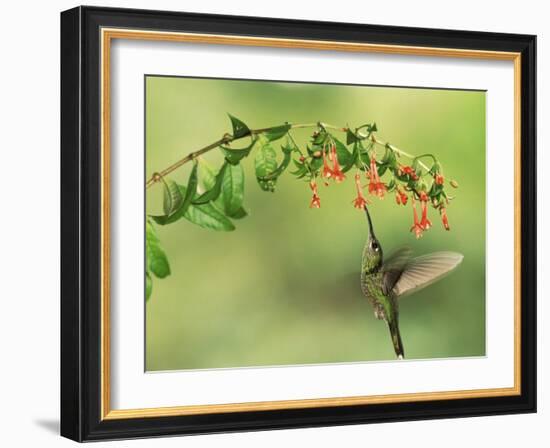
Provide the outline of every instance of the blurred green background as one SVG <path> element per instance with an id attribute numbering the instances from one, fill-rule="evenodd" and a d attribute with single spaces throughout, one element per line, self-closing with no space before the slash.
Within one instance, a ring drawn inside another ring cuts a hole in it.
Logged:
<path id="1" fill-rule="evenodd" d="M 322 209 L 309 209 L 310 191 L 307 184 L 285 173 L 279 180 L 275 194 L 261 191 L 254 178 L 253 154 L 243 161 L 246 176 L 245 203 L 251 215 L 237 222 L 234 232 L 217 232 L 203 229 L 184 220 L 156 229 L 170 260 L 172 275 L 163 280 L 154 279 L 153 295 L 146 305 L 146 370 L 161 370 L 345 362 L 395 359 L 386 323 L 377 320 L 358 283 L 361 254 L 368 231 L 365 216 L 350 204 L 355 196 L 352 170 L 343 184 L 320 188 Z M 434 227 L 417 241 L 409 231 L 412 221 L 412 207 L 396 206 L 393 194 L 382 201 L 374 198 L 371 211 L 379 240 L 386 254 L 405 244 L 411 246 L 417 255 L 440 250 L 454 250 L 466 256 L 458 270 L 438 283 L 400 301 L 400 326 L 407 358 L 437 358 L 485 355 L 485 92 L 424 89 L 158 77 L 146 77 L 146 177 L 231 131 L 228 111 L 255 129 L 290 122 L 295 123 L 320 121 L 353 127 L 376 121 L 379 137 L 414 155 L 433 151 L 442 163 L 445 176 L 459 181 L 460 189 L 447 191 L 457 197 L 447 209 L 452 231 L 445 232 L 435 211 L 430 210 Z M 147 214 L 162 213 L 162 187 L 147 189 Z M 172 174 L 173 179 L 185 185 L 190 164 Z M 306 145 L 311 129 L 292 131 L 299 144 Z M 218 167 L 223 158 L 216 149 L 204 157 Z M 277 149 L 283 141 L 274 142 Z"/>

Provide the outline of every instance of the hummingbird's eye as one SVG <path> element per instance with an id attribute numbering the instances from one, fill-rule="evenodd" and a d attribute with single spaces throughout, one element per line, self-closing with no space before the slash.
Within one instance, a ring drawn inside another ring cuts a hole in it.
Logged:
<path id="1" fill-rule="evenodd" d="M 371 247 L 374 251 L 378 251 L 379 250 L 379 246 L 377 242 L 375 241 L 373 241 L 371 245 Z"/>

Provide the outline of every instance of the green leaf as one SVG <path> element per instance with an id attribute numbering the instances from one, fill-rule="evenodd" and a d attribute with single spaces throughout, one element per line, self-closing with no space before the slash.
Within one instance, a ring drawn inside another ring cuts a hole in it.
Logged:
<path id="1" fill-rule="evenodd" d="M 242 206 L 244 194 L 244 172 L 242 166 L 240 165 L 228 165 L 223 178 L 222 187 L 222 200 L 225 213 L 229 216 L 233 216 Z"/>
<path id="2" fill-rule="evenodd" d="M 310 167 L 312 171 L 316 171 L 320 169 L 322 167 L 323 163 L 323 158 L 321 157 L 317 158 L 313 158 L 310 163 Z"/>
<path id="3" fill-rule="evenodd" d="M 166 255 L 160 245 L 160 242 L 153 225 L 148 219 L 146 222 L 146 255 L 148 271 L 152 272 L 157 278 L 164 278 L 170 275 L 170 267 Z"/>
<path id="4" fill-rule="evenodd" d="M 348 166 L 352 162 L 353 158 L 352 153 L 350 153 L 346 146 L 340 141 L 337 139 L 333 137 L 334 143 L 336 147 L 336 152 L 339 163 L 344 166 Z"/>
<path id="5" fill-rule="evenodd" d="M 264 137 L 269 141 L 274 141 L 279 139 L 283 137 L 287 134 L 291 127 L 291 125 L 289 124 L 279 126 L 275 127 L 270 130 L 263 133 Z"/>
<path id="6" fill-rule="evenodd" d="M 202 187 L 205 191 L 209 190 L 213 188 L 216 182 L 216 173 L 212 165 L 201 157 L 198 161 L 198 176 Z"/>
<path id="7" fill-rule="evenodd" d="M 388 192 L 392 192 L 396 187 L 396 183 L 394 179 L 393 178 L 387 183 L 386 187 Z"/>
<path id="8" fill-rule="evenodd" d="M 161 177 L 163 184 L 164 188 L 163 207 L 165 215 L 170 215 L 176 211 L 182 204 L 184 198 L 180 193 L 179 189 L 174 181 L 170 179 L 166 179 L 163 177 Z"/>
<path id="9" fill-rule="evenodd" d="M 214 168 L 210 163 L 203 159 L 199 159 L 199 164 L 198 169 L 199 179 L 203 190 L 206 191 L 212 189 L 216 183 L 216 177 L 217 173 Z M 223 209 L 223 195 L 221 195 L 213 202 L 219 209 Z M 223 188 L 223 182 L 222 184 L 222 190 Z"/>
<path id="10" fill-rule="evenodd" d="M 178 208 L 169 215 L 159 216 L 151 216 L 158 225 L 164 225 L 172 223 L 178 220 L 184 216 L 190 206 L 197 189 L 198 182 L 197 169 L 197 165 L 195 162 L 189 177 L 187 188 L 185 188 L 174 182 L 174 185 L 179 189 L 179 194 L 183 199 Z"/>
<path id="11" fill-rule="evenodd" d="M 428 194 L 431 198 L 439 196 L 442 193 L 443 189 L 443 185 L 435 184 L 437 183 L 433 182 L 429 192 Z"/>
<path id="12" fill-rule="evenodd" d="M 389 144 L 386 144 L 385 149 L 385 153 L 382 159 L 382 163 L 383 162 L 391 168 L 393 169 L 397 168 L 397 162 L 396 157 L 394 152 Z"/>
<path id="13" fill-rule="evenodd" d="M 275 180 L 285 171 L 289 164 L 291 160 L 291 154 L 294 148 L 290 146 L 282 146 L 281 148 L 283 152 L 284 156 L 283 160 L 279 166 L 272 172 L 266 176 L 258 179 L 258 180 L 265 181 Z"/>
<path id="14" fill-rule="evenodd" d="M 325 129 L 323 128 L 319 130 L 318 130 L 316 136 L 315 134 L 312 138 L 312 143 L 313 145 L 322 146 L 326 141 L 328 135 Z"/>
<path id="15" fill-rule="evenodd" d="M 349 160 L 347 164 L 343 165 L 342 169 L 343 173 L 348 171 L 355 165 L 357 165 L 359 157 L 359 144 L 356 140 L 353 147 L 353 151 Z"/>
<path id="16" fill-rule="evenodd" d="M 434 162 L 430 170 L 430 173 L 433 175 L 438 174 L 440 173 L 442 169 L 441 165 L 438 161 L 434 161 Z"/>
<path id="17" fill-rule="evenodd" d="M 291 171 L 290 174 L 291 174 L 298 177 L 296 178 L 301 178 L 305 176 L 308 172 L 307 168 L 305 164 L 305 163 L 297 161 L 298 160 L 292 160 L 294 164 L 297 169 L 295 171 Z"/>
<path id="18" fill-rule="evenodd" d="M 355 129 L 355 136 L 359 141 L 369 139 L 371 136 L 373 132 L 377 131 L 376 123 L 372 123 L 374 124 L 364 124 Z M 363 129 L 366 129 L 366 134 L 359 132 Z"/>
<path id="19" fill-rule="evenodd" d="M 388 165 L 385 163 L 377 162 L 377 171 L 379 176 L 383 176 L 387 170 L 388 169 Z"/>
<path id="20" fill-rule="evenodd" d="M 261 188 L 265 191 L 274 191 L 275 184 L 276 180 L 264 180 L 262 179 L 274 172 L 277 168 L 276 152 L 268 142 L 265 142 L 261 147 L 256 154 L 255 163 L 256 177 Z"/>
<path id="21" fill-rule="evenodd" d="M 299 152 L 297 147 L 287 141 L 288 142 L 283 145 L 281 145 L 281 149 L 284 155 L 285 154 L 291 155 L 293 151 Z"/>
<path id="22" fill-rule="evenodd" d="M 249 212 L 243 207 L 238 208 L 235 212 L 229 215 L 227 215 L 233 219 L 241 219 L 247 216 L 248 216 Z"/>
<path id="23" fill-rule="evenodd" d="M 182 217 L 187 220 L 204 228 L 222 231 L 230 231 L 235 229 L 233 224 L 214 204 L 210 203 L 199 205 L 194 205 L 191 203 Z M 151 216 L 152 219 L 159 224 L 167 224 L 174 221 L 170 221 L 174 215 L 168 218 L 167 220 L 165 216 Z M 178 185 L 183 196 L 186 196 L 188 190 L 183 185 Z"/>
<path id="24" fill-rule="evenodd" d="M 192 202 L 193 205 L 198 205 L 205 204 L 212 201 L 216 200 L 220 195 L 222 190 L 222 186 L 223 180 L 226 170 L 229 165 L 226 161 L 220 169 L 216 176 L 216 179 L 213 187 L 209 190 L 205 192 L 198 197 L 193 199 Z"/>
<path id="25" fill-rule="evenodd" d="M 360 167 L 361 167 L 364 165 L 368 167 L 369 167 L 371 162 L 370 157 L 368 153 L 368 151 L 360 151 L 360 155 L 359 157 L 361 162 Z"/>
<path id="26" fill-rule="evenodd" d="M 145 293 L 146 301 L 149 300 L 150 297 L 152 293 L 152 279 L 148 271 L 146 271 L 145 276 Z"/>
<path id="27" fill-rule="evenodd" d="M 289 173 L 293 175 L 298 179 L 301 179 L 305 177 L 308 173 L 308 171 L 304 169 L 305 170 L 296 170 Z"/>
<path id="28" fill-rule="evenodd" d="M 346 144 L 349 145 L 358 141 L 360 140 L 358 138 L 349 128 L 346 133 Z"/>
<path id="29" fill-rule="evenodd" d="M 305 163 L 294 159 L 292 161 L 297 169 L 300 169 L 298 170 L 305 168 Z"/>
<path id="30" fill-rule="evenodd" d="M 253 137 L 251 142 L 248 147 L 232 149 L 231 147 L 220 145 L 220 148 L 226 159 L 230 163 L 234 165 L 239 163 L 241 160 L 249 155 L 258 138 Z"/>
<path id="31" fill-rule="evenodd" d="M 183 218 L 197 225 L 204 228 L 219 231 L 231 231 L 235 229 L 234 225 L 216 206 L 211 203 L 200 205 L 194 205 L 190 206 Z"/>
<path id="32" fill-rule="evenodd" d="M 219 210 L 224 210 L 226 215 L 231 218 L 238 219 L 244 218 L 249 213 L 241 206 L 237 209 L 228 211 L 225 207 L 225 198 L 227 197 L 226 186 L 226 178 L 228 173 L 235 174 L 233 166 L 228 166 L 222 187 L 222 193 L 214 203 Z M 215 185 L 216 179 L 216 174 L 213 168 L 206 160 L 200 159 L 199 162 L 199 177 L 204 188 L 207 189 L 211 189 Z M 237 170 L 242 171 L 242 195 L 244 198 L 244 173 L 241 168 L 237 167 Z M 232 182 L 237 182 L 239 178 L 235 177 Z"/>
<path id="33" fill-rule="evenodd" d="M 246 124 L 237 118 L 233 116 L 230 114 L 228 114 L 229 118 L 230 118 L 233 130 L 233 137 L 236 138 L 240 138 L 250 134 L 250 130 Z"/>

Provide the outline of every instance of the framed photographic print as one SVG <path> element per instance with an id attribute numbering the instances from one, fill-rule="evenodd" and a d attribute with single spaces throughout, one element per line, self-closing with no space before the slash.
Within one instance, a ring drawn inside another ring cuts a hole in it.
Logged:
<path id="1" fill-rule="evenodd" d="M 80 7 L 61 13 L 62 322 L 61 435 L 80 441 L 532 412 L 536 411 L 536 319 L 535 36 L 88 7 Z"/>

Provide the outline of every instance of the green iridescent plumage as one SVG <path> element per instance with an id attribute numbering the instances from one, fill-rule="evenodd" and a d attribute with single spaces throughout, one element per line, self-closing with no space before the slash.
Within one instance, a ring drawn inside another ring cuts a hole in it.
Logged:
<path id="1" fill-rule="evenodd" d="M 402 248 L 398 250 L 385 260 L 382 248 L 375 235 L 371 218 L 367 207 L 364 207 L 369 225 L 369 235 L 363 251 L 361 270 L 361 289 L 373 307 L 376 318 L 383 320 L 387 323 L 396 355 L 400 359 L 404 358 L 404 350 L 399 328 L 399 299 L 404 296 L 423 288 L 440 279 L 458 266 L 464 257 L 460 254 L 453 252 L 438 252 L 415 258 L 411 258 L 412 252 L 409 248 Z"/>

